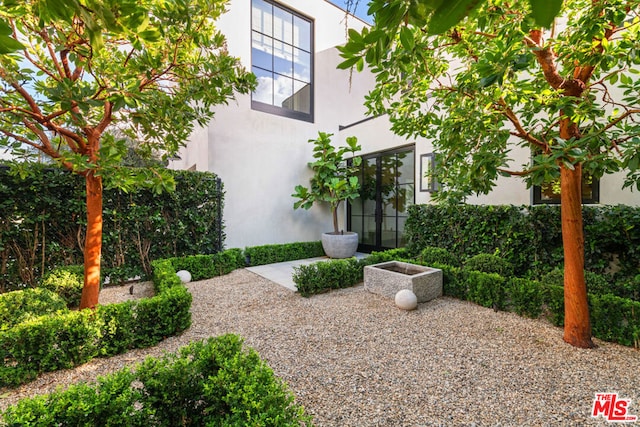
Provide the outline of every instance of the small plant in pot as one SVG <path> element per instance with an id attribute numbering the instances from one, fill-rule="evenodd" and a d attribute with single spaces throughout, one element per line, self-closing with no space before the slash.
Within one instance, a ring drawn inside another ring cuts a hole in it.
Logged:
<path id="1" fill-rule="evenodd" d="M 294 203 L 294 209 L 302 208 L 309 209 L 315 203 L 328 203 L 332 211 L 334 231 L 322 234 L 322 242 L 324 251 L 330 258 L 347 258 L 353 256 L 357 250 L 358 240 L 357 233 L 340 231 L 338 220 L 338 208 L 342 202 L 355 199 L 359 197 L 360 184 L 356 175 L 362 159 L 354 154 L 362 148 L 357 143 L 357 137 L 346 137 L 347 146 L 336 148 L 331 145 L 331 138 L 334 134 L 319 132 L 318 138 L 308 140 L 314 144 L 313 155 L 315 161 L 308 163 L 314 174 L 310 180 L 310 188 L 300 185 L 295 186 L 295 193 L 291 195 L 299 200 Z M 349 163 L 346 157 L 347 153 L 353 156 Z"/>

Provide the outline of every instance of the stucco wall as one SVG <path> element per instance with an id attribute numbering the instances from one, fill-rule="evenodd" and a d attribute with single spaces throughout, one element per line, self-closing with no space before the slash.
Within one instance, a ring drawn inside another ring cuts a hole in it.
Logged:
<path id="1" fill-rule="evenodd" d="M 306 141 L 316 137 L 318 131 L 333 133 L 336 146 L 343 144 L 347 136 L 356 136 L 363 148 L 362 155 L 415 143 L 415 203 L 431 203 L 431 193 L 420 191 L 420 156 L 434 151 L 431 142 L 421 139 L 408 139 L 394 135 L 389 130 L 390 125 L 387 116 L 376 117 L 340 131 L 340 126 L 348 126 L 367 118 L 363 104 L 365 96 L 376 82 L 371 74 L 335 69 L 341 59 L 335 46 L 345 42 L 345 12 L 323 0 L 286 0 L 279 3 L 314 19 L 315 44 L 314 79 L 315 111 L 314 124 L 252 110 L 250 95 L 240 96 L 229 105 L 217 108 L 215 118 L 206 129 L 196 129 L 188 144 L 188 149 L 181 152 L 181 161 L 172 162 L 171 167 L 186 169 L 194 166 L 198 170 L 209 170 L 219 174 L 225 185 L 226 247 L 242 247 L 266 244 L 319 240 L 320 233 L 332 229 L 331 218 L 328 209 L 315 206 L 309 211 L 294 211 L 292 193 L 296 184 L 307 185 L 310 174 L 307 164 L 312 158 L 312 145 Z M 231 0 L 228 13 L 219 21 L 219 28 L 227 36 L 229 53 L 238 57 L 247 68 L 251 68 L 251 0 Z M 468 197 L 467 202 L 482 204 L 530 204 L 532 199 L 531 192 L 520 178 L 499 178 L 497 188 L 490 195 Z M 620 175 L 604 177 L 601 181 L 600 203 L 640 205 L 640 192 L 620 191 L 623 179 Z M 517 148 L 512 154 L 514 169 L 529 161 L 529 151 Z M 348 24 L 360 30 L 365 24 L 355 18 L 349 18 Z M 345 225 L 343 208 L 341 227 Z"/>
<path id="2" fill-rule="evenodd" d="M 349 92 L 348 71 L 341 71 L 334 68 L 339 59 L 335 46 L 344 42 L 346 32 L 343 11 L 326 1 L 290 0 L 281 4 L 314 19 L 315 40 L 315 121 L 310 123 L 252 110 L 250 96 L 240 96 L 228 106 L 217 108 L 214 120 L 205 131 L 199 130 L 192 135 L 187 149 L 180 154 L 182 161 L 171 163 L 174 168 L 187 168 L 194 164 L 198 170 L 209 170 L 219 174 L 225 185 L 225 207 L 226 247 L 240 247 L 285 242 L 319 240 L 321 232 L 333 229 L 329 209 L 314 206 L 310 211 L 293 210 L 294 200 L 291 196 L 297 183 L 307 185 L 310 175 L 307 163 L 312 160 L 312 145 L 306 141 L 316 137 L 318 131 L 335 133 L 334 142 L 338 144 L 345 142 L 338 134 L 338 125 L 362 119 L 364 113 L 362 89 L 357 96 Z M 232 0 L 227 14 L 220 20 L 218 27 L 226 35 L 230 54 L 240 58 L 243 64 L 249 69 L 251 65 L 250 0 Z M 358 29 L 365 25 L 362 21 L 351 17 L 347 22 Z"/>

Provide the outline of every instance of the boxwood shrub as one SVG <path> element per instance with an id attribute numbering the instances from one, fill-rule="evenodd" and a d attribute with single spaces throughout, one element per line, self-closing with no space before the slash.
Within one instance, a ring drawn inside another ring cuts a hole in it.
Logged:
<path id="1" fill-rule="evenodd" d="M 93 384 L 81 383 L 51 394 L 24 399 L 6 409 L 2 416 L 4 423 L 11 426 L 45 427 L 58 425 L 71 426 L 245 426 L 312 426 L 311 417 L 306 414 L 303 407 L 295 403 L 294 396 L 283 381 L 276 377 L 273 372 L 252 349 L 243 350 L 242 340 L 233 334 L 193 343 L 179 350 L 177 354 L 168 354 L 161 358 L 148 358 L 133 370 L 128 368 L 100 378 Z"/>
<path id="2" fill-rule="evenodd" d="M 44 372 L 68 368 L 81 364 L 97 356 L 111 356 L 131 349 L 154 345 L 163 339 L 181 332 L 191 325 L 191 295 L 181 283 L 170 261 L 162 260 L 154 263 L 154 285 L 156 293 L 154 297 L 99 307 L 95 310 L 69 311 L 51 311 L 65 305 L 60 299 L 38 317 L 30 315 L 10 328 L 0 331 L 0 387 L 18 385 L 31 380 Z M 26 293 L 38 292 L 44 294 L 51 291 L 41 289 Z"/>
<path id="3" fill-rule="evenodd" d="M 84 267 L 81 265 L 71 265 L 56 268 L 44 276 L 39 286 L 54 292 L 63 298 L 69 308 L 74 308 L 79 307 L 82 291 L 84 284 Z"/>
<path id="4" fill-rule="evenodd" d="M 460 263 L 459 258 L 449 251 L 443 248 L 431 246 L 428 246 L 423 249 L 416 258 L 416 260 L 426 265 L 431 264 L 441 264 L 454 266 Z"/>
<path id="5" fill-rule="evenodd" d="M 364 264 L 360 262 L 355 258 L 337 259 L 325 261 L 321 261 L 311 264 L 294 267 L 293 281 L 296 283 L 298 292 L 305 297 L 335 289 L 345 288 L 353 286 L 357 283 L 362 281 Z"/>
<path id="6" fill-rule="evenodd" d="M 468 270 L 478 271 L 486 273 L 494 273 L 506 277 L 511 277 L 513 274 L 513 267 L 510 262 L 503 258 L 493 254 L 481 253 L 471 257 L 465 261 L 464 268 Z"/>
<path id="7" fill-rule="evenodd" d="M 255 266 L 301 259 L 320 257 L 325 256 L 321 241 L 314 241 L 312 242 L 299 242 L 284 244 L 265 245 L 245 248 L 244 253 L 246 257 L 248 265 Z"/>
<path id="8" fill-rule="evenodd" d="M 234 270 L 245 266 L 244 256 L 240 249 L 234 248 L 210 255 L 195 255 L 182 257 L 170 258 L 168 260 L 172 266 L 174 272 L 185 270 L 189 271 L 193 280 L 201 280 L 227 274 Z"/>
<path id="9" fill-rule="evenodd" d="M 4 331 L 9 329 L 18 324 L 30 319 L 49 314 L 68 311 L 65 301 L 57 294 L 47 289 L 37 288 L 29 288 L 27 289 L 0 294 L 0 331 Z"/>

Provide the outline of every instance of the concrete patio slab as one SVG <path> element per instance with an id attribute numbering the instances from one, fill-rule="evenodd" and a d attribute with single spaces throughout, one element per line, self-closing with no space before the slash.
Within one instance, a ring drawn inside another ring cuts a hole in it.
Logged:
<path id="1" fill-rule="evenodd" d="M 279 284 L 284 287 L 293 291 L 297 291 L 297 288 L 292 278 L 295 266 L 306 265 L 321 261 L 326 261 L 331 259 L 325 256 L 320 257 L 290 261 L 279 263 L 258 266 L 248 267 L 246 269 L 267 279 Z M 361 253 L 356 253 L 356 258 L 360 259 L 365 257 L 369 254 Z"/>

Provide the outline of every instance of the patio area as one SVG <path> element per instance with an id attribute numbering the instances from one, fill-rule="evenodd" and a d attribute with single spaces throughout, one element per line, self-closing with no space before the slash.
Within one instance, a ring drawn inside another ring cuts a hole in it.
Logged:
<path id="1" fill-rule="evenodd" d="M 48 392 L 77 381 L 92 381 L 98 376 L 141 361 L 147 356 L 157 356 L 166 351 L 173 352 L 188 342 L 227 333 L 239 334 L 291 388 L 297 399 L 315 419 L 318 426 L 510 426 L 569 426 L 604 425 L 604 419 L 590 417 L 595 393 L 617 392 L 621 398 L 630 399 L 629 414 L 639 414 L 640 353 L 633 349 L 598 341 L 599 347 L 593 350 L 576 349 L 562 342 L 562 330 L 545 322 L 523 318 L 512 313 L 498 312 L 451 298 L 441 298 L 419 305 L 417 310 L 407 312 L 397 309 L 391 300 L 367 292 L 360 286 L 305 298 L 246 269 L 241 269 L 227 275 L 186 285 L 193 296 L 193 326 L 179 336 L 169 338 L 153 348 L 136 350 L 108 359 L 96 359 L 75 369 L 50 373 L 5 395 L 0 401 L 1 408 L 21 397 Z"/>
<path id="2" fill-rule="evenodd" d="M 297 290 L 296 286 L 292 278 L 294 271 L 294 267 L 312 264 L 316 262 L 329 260 L 330 258 L 325 256 L 313 258 L 305 259 L 284 262 L 258 266 L 248 267 L 247 270 L 293 291 Z M 368 255 L 364 253 L 356 253 L 355 257 L 359 259 L 366 257 Z"/>

